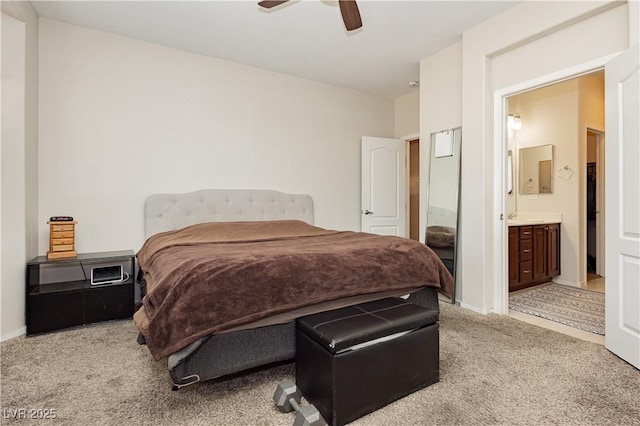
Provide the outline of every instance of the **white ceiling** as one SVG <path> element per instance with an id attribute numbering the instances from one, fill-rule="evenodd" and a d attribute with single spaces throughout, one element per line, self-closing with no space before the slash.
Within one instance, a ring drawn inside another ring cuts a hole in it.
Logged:
<path id="1" fill-rule="evenodd" d="M 345 30 L 337 1 L 314 0 L 306 1 L 294 0 L 270 10 L 261 9 L 255 1 L 34 1 L 33 5 L 40 16 L 248 65 L 362 91 L 393 99 L 416 90 L 407 87 L 408 81 L 419 80 L 419 61 L 460 40 L 462 32 L 518 3 L 513 1 L 381 1 L 359 0 L 358 4 L 364 27 L 349 33 Z"/>

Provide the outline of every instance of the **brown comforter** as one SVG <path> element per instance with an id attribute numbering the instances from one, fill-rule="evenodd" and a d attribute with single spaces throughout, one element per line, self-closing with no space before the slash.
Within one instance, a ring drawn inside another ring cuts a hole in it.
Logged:
<path id="1" fill-rule="evenodd" d="M 155 235 L 147 240 L 137 255 L 147 286 L 147 294 L 143 300 L 143 307 L 135 313 L 134 320 L 155 360 L 167 356 L 203 336 L 220 332 L 276 314 L 326 301 L 362 294 L 420 286 L 433 286 L 450 296 L 453 278 L 437 256 L 425 244 L 402 238 L 352 232 L 331 231 L 309 225 L 300 221 L 268 221 L 264 222 L 238 222 L 206 223 Z"/>

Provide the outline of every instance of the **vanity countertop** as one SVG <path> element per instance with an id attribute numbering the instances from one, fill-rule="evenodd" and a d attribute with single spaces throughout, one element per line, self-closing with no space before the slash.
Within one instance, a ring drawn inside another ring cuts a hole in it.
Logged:
<path id="1" fill-rule="evenodd" d="M 561 223 L 557 220 L 547 219 L 521 219 L 515 218 L 513 219 L 508 219 L 508 226 L 516 226 L 539 225 L 546 224 Z"/>
<path id="2" fill-rule="evenodd" d="M 516 226 L 539 225 L 559 223 L 563 222 L 562 221 L 562 214 L 555 212 L 517 212 L 514 217 L 508 219 L 508 226 Z"/>

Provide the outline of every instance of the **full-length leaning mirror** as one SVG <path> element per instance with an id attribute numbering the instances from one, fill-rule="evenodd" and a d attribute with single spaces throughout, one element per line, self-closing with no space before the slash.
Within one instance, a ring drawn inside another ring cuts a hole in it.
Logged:
<path id="1" fill-rule="evenodd" d="M 431 134 L 431 150 L 427 205 L 427 225 L 425 242 L 441 259 L 454 278 L 454 285 L 451 303 L 455 303 L 456 295 L 456 250 L 458 241 L 457 235 L 459 212 L 460 155 L 461 137 L 461 127 Z"/>

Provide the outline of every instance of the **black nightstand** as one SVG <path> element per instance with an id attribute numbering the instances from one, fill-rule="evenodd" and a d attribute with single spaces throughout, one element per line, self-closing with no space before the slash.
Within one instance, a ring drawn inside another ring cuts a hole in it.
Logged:
<path id="1" fill-rule="evenodd" d="M 46 256 L 40 256 L 27 263 L 26 276 L 26 317 L 27 335 L 35 334 L 80 325 L 115 319 L 131 318 L 133 314 L 134 300 L 135 256 L 132 250 L 124 251 L 79 254 L 77 258 L 71 259 L 48 260 Z M 96 285 L 91 285 L 91 270 L 95 268 L 121 266 L 124 273 L 122 281 Z"/>

